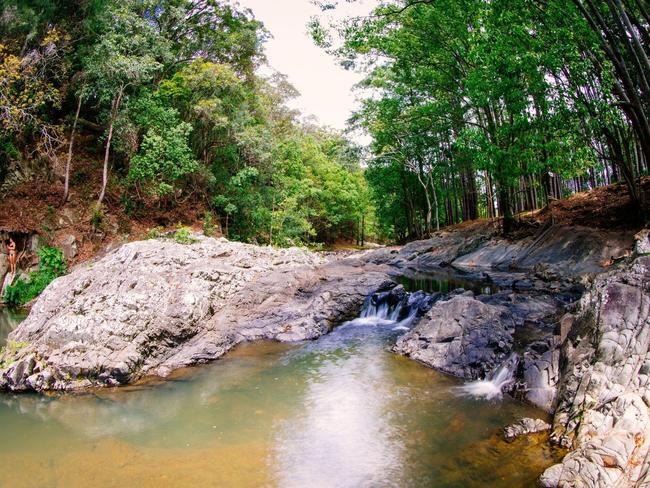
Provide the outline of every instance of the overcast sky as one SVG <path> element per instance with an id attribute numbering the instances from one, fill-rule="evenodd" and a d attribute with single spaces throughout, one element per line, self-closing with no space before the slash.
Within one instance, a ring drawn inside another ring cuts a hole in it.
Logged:
<path id="1" fill-rule="evenodd" d="M 355 106 L 352 88 L 361 78 L 359 74 L 345 70 L 337 65 L 336 60 L 314 44 L 307 32 L 307 24 L 311 16 L 320 13 L 319 9 L 312 5 L 309 0 L 238 0 L 240 5 L 251 9 L 257 19 L 262 21 L 273 36 L 266 44 L 265 48 L 269 63 L 274 69 L 289 76 L 289 81 L 302 95 L 290 106 L 300 109 L 303 114 L 315 116 L 321 124 L 340 129 L 345 129 L 345 123 Z M 376 0 L 360 0 L 356 3 L 344 6 L 344 10 L 337 11 L 336 15 L 363 15 L 368 13 Z"/>

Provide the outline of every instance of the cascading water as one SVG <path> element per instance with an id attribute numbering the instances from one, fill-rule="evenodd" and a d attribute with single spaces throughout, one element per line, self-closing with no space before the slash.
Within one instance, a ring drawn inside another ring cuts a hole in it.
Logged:
<path id="1" fill-rule="evenodd" d="M 515 375 L 519 359 L 517 353 L 512 353 L 509 357 L 489 374 L 486 379 L 474 381 L 466 384 L 460 387 L 461 392 L 467 395 L 491 400 L 501 397 L 505 389 L 514 383 L 515 379 Z"/>
<path id="2" fill-rule="evenodd" d="M 542 416 L 538 410 L 507 398 L 497 405 L 455 395 L 458 381 L 411 361 L 396 357 L 389 349 L 401 327 L 410 328 L 443 294 L 408 293 L 398 286 L 390 292 L 377 293 L 367 299 L 360 318 L 340 326 L 316 340 L 293 344 L 267 343 L 242 344 L 223 359 L 202 368 L 192 368 L 175 380 L 93 392 L 89 395 L 52 396 L 45 399 L 32 395 L 0 395 L 0 467 L 0 486 L 135 486 L 166 485 L 165 480 L 178 480 L 173 486 L 267 486 L 298 487 L 421 486 L 455 488 L 504 488 L 533 485 L 536 478 L 553 461 L 545 442 L 522 449 L 520 443 L 509 444 L 491 436 L 499 428 L 520 418 Z M 513 366 L 495 371 L 491 380 L 503 384 Z M 0 312 L 0 342 L 3 316 Z"/>
<path id="3" fill-rule="evenodd" d="M 406 293 L 401 288 L 389 291 L 376 293 L 371 295 L 367 298 L 359 318 L 346 323 L 350 325 L 362 325 L 391 326 L 392 330 L 408 330 L 417 316 L 430 308 L 432 297 L 422 292 L 418 292 L 410 294 Z"/>
<path id="4" fill-rule="evenodd" d="M 408 293 L 400 286 L 392 290 L 375 293 L 367 297 L 359 317 L 342 325 L 342 329 L 349 326 L 366 326 L 379 327 L 392 331 L 405 331 L 409 330 L 417 318 L 427 312 L 440 295 L 432 295 L 419 291 L 412 293 Z M 519 359 L 517 353 L 512 353 L 507 359 L 487 375 L 485 379 L 470 382 L 457 389 L 464 395 L 491 400 L 501 398 L 505 390 L 514 383 Z"/>

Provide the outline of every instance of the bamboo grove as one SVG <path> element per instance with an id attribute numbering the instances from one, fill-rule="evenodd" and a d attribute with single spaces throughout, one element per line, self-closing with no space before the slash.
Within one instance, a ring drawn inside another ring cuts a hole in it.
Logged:
<path id="1" fill-rule="evenodd" d="M 361 87 L 362 106 L 351 121 L 369 132 L 373 138 L 366 176 L 373 193 L 382 232 L 398 240 L 425 235 L 434 228 L 478 217 L 503 217 L 504 231 L 510 228 L 516 213 L 539 208 L 566 195 L 617 182 L 627 186 L 633 211 L 641 219 L 647 217 L 648 208 L 641 187 L 641 177 L 648 173 L 650 158 L 650 63 L 649 11 L 647 3 L 642 0 L 403 0 L 382 2 L 370 16 L 327 24 L 326 13 L 311 22 L 312 37 L 345 65 L 368 73 Z M 337 7 L 335 2 L 319 3 L 324 12 Z"/>

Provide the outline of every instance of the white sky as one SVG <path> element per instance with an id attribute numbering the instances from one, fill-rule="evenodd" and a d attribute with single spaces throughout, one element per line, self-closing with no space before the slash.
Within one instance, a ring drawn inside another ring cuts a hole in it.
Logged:
<path id="1" fill-rule="evenodd" d="M 301 94 L 290 106 L 299 109 L 305 115 L 314 115 L 320 124 L 344 130 L 346 121 L 355 107 L 355 96 L 352 92 L 352 87 L 361 80 L 362 75 L 342 69 L 334 59 L 313 43 L 307 31 L 307 24 L 311 16 L 320 14 L 320 10 L 307 0 L 237 0 L 241 6 L 252 10 L 256 18 L 262 21 L 273 37 L 264 45 L 269 64 L 278 72 L 288 75 L 289 81 Z M 377 0 L 359 0 L 352 4 L 344 4 L 335 11 L 335 15 L 366 15 Z"/>

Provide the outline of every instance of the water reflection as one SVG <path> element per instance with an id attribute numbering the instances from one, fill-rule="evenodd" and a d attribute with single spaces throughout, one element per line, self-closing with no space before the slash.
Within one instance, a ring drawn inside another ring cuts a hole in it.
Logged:
<path id="1" fill-rule="evenodd" d="M 364 486 L 388 486 L 397 479 L 403 450 L 397 431 L 391 420 L 391 379 L 385 363 L 377 360 L 378 346 L 375 336 L 365 343 L 358 343 L 363 329 L 375 326 L 366 320 L 362 325 L 348 324 L 333 333 L 325 342 L 349 345 L 341 355 L 332 355 L 309 372 L 303 406 L 297 417 L 278 423 L 274 439 L 275 449 L 273 456 L 276 474 L 280 486 L 293 487 L 316 486 L 355 487 Z M 365 331 L 366 340 L 370 335 Z"/>
<path id="2" fill-rule="evenodd" d="M 553 454 L 545 444 L 507 444 L 498 436 L 499 428 L 521 416 L 540 416 L 540 412 L 506 398 L 494 403 L 457 396 L 455 390 L 461 383 L 387 351 L 398 334 L 396 319 L 366 317 L 343 325 L 319 340 L 296 345 L 268 343 L 241 346 L 225 359 L 208 366 L 182 372 L 169 381 L 75 395 L 0 395 L 0 466 L 0 486 L 22 487 L 33 486 L 140 486 L 162 487 L 227 486 L 332 487 L 361 486 L 494 487 L 531 486 L 544 468 L 554 462 Z"/>
<path id="3" fill-rule="evenodd" d="M 396 282 L 404 286 L 407 291 L 412 292 L 420 290 L 429 293 L 448 293 L 457 289 L 461 288 L 472 291 L 478 295 L 484 294 L 489 295 L 496 293 L 501 289 L 495 284 L 491 283 L 487 283 L 483 280 L 465 279 L 461 276 L 449 274 L 438 273 L 436 274 L 423 274 L 401 275 L 394 278 Z"/>

